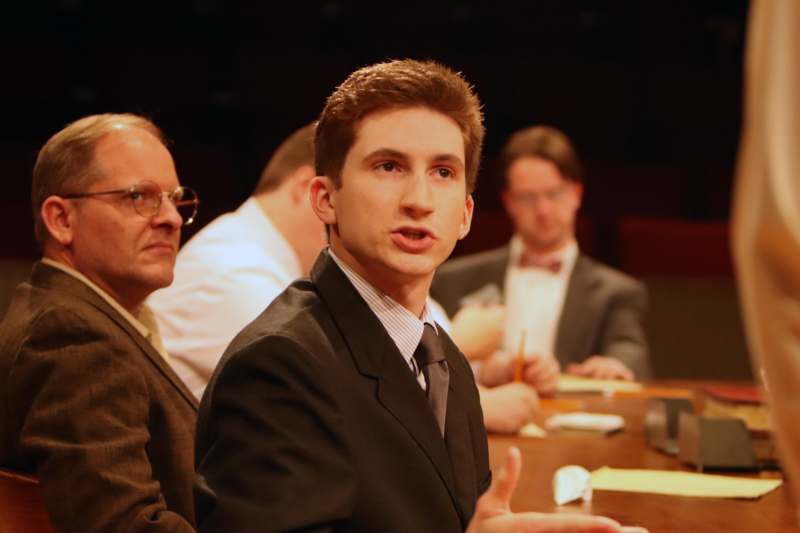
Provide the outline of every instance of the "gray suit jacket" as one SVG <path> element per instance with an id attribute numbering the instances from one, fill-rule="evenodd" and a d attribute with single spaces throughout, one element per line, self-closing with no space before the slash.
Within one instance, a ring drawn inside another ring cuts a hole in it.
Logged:
<path id="1" fill-rule="evenodd" d="M 617 358 L 627 365 L 639 379 L 650 377 L 650 367 L 643 323 L 646 306 L 646 291 L 644 285 L 630 277 L 580 254 L 571 275 L 563 307 L 560 312 L 555 344 L 555 355 L 563 366 L 569 363 L 582 361 L 592 355 L 599 354 Z M 459 309 L 463 298 L 491 284 L 496 285 L 502 295 L 510 256 L 509 246 L 499 248 L 449 261 L 439 268 L 430 293 L 445 309 L 451 318 Z"/>
<path id="2" fill-rule="evenodd" d="M 58 532 L 194 532 L 193 501 L 191 491 L 196 400 L 150 343 L 126 320 L 85 284 L 60 270 L 40 263 L 35 265 L 30 282 L 18 286 L 5 319 L 0 324 L 0 466 L 38 475 L 47 512 Z"/>

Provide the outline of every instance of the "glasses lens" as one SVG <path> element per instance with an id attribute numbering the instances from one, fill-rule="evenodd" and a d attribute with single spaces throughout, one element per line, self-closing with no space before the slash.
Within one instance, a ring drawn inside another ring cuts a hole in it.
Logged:
<path id="1" fill-rule="evenodd" d="M 160 187 L 153 182 L 147 181 L 143 181 L 133 187 L 130 195 L 137 213 L 145 217 L 151 217 L 158 213 L 160 206 L 162 193 Z"/>
<path id="2" fill-rule="evenodd" d="M 183 225 L 190 225 L 194 220 L 196 216 L 199 202 L 197 195 L 193 189 L 186 187 L 180 187 L 174 191 L 170 198 L 175 206 L 183 221 Z"/>

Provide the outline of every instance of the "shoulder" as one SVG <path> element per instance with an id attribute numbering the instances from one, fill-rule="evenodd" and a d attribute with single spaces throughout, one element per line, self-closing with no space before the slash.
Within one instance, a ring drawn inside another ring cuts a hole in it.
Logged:
<path id="1" fill-rule="evenodd" d="M 235 218 L 235 213 L 228 213 L 217 218 L 191 238 L 178 253 L 175 272 L 205 270 L 216 273 L 222 273 L 246 266 L 258 266 L 264 264 L 269 265 L 268 255 L 263 245 L 251 237 L 251 233 L 248 227 Z"/>
<path id="2" fill-rule="evenodd" d="M 233 340 L 226 351 L 220 364 L 222 365 L 232 358 L 248 357 L 252 354 L 281 354 L 287 351 L 317 354 L 331 351 L 329 332 L 332 325 L 329 311 L 317 294 L 315 286 L 305 278 L 294 282 L 284 291 L 254 320 L 245 327 Z"/>
<path id="3" fill-rule="evenodd" d="M 196 307 L 206 313 L 214 304 L 231 307 L 231 303 L 244 306 L 249 315 L 251 309 L 260 310 L 289 284 L 297 275 L 278 263 L 259 239 L 250 238 L 248 230 L 235 219 L 225 219 L 229 214 L 218 218 L 192 238 L 178 254 L 174 272 L 174 280 L 171 286 L 154 292 L 148 300 L 159 313 L 164 313 L 171 309 Z"/>
<path id="4" fill-rule="evenodd" d="M 461 257 L 448 261 L 439 267 L 437 271 L 437 276 L 449 276 L 481 269 L 490 266 L 507 263 L 509 254 L 509 250 L 508 245 L 498 248 Z"/>
<path id="5" fill-rule="evenodd" d="M 644 294 L 646 291 L 645 286 L 642 282 L 631 276 L 619 270 L 602 263 L 585 255 L 581 254 L 578 258 L 575 267 L 575 274 L 591 276 L 592 280 L 606 289 L 615 293 L 630 294 Z"/>
<path id="6" fill-rule="evenodd" d="M 135 367 L 133 353 L 142 351 L 132 338 L 117 322 L 104 312 L 88 303 L 75 299 L 64 301 L 59 299 L 42 306 L 31 319 L 25 331 L 26 336 L 20 347 L 20 352 L 30 358 L 41 362 L 48 361 L 59 367 L 76 367 L 112 365 L 116 367 Z"/>
<path id="7" fill-rule="evenodd" d="M 84 339 L 88 340 L 108 337 L 110 332 L 119 329 L 115 322 L 107 314 L 87 300 L 56 290 L 33 287 L 30 292 L 25 314 L 17 317 L 16 325 L 11 319 L 9 327 L 23 329 L 28 337 L 28 342 L 41 341 L 51 337 L 53 342 L 67 346 Z"/>
<path id="8" fill-rule="evenodd" d="M 3 356 L 9 358 L 8 395 L 20 406 L 36 396 L 42 398 L 41 402 L 59 399 L 70 405 L 77 393 L 75 386 L 84 386 L 83 391 L 98 398 L 115 387 L 127 397 L 146 394 L 149 367 L 142 364 L 142 349 L 106 314 L 90 305 L 77 301 L 64 302 L 56 301 L 43 306 L 31 317 L 29 324 L 12 333 L 18 339 Z"/>

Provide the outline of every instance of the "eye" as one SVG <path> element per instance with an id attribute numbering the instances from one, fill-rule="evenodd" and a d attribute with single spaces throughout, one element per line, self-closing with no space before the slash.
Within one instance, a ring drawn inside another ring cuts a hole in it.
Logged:
<path id="1" fill-rule="evenodd" d="M 142 199 L 143 195 L 140 191 L 134 190 L 128 194 L 128 197 L 132 199 L 134 201 L 138 201 Z"/>
<path id="2" fill-rule="evenodd" d="M 435 169 L 436 176 L 447 179 L 451 178 L 455 176 L 455 174 L 452 169 L 451 169 L 447 167 L 439 167 Z"/>
<path id="3" fill-rule="evenodd" d="M 400 169 L 399 165 L 393 161 L 382 161 L 375 166 L 376 169 L 380 171 L 390 173 L 399 171 Z"/>

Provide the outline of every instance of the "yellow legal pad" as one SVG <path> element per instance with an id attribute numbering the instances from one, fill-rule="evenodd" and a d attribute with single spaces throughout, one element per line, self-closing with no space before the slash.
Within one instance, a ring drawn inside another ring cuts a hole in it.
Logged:
<path id="1" fill-rule="evenodd" d="M 643 388 L 641 383 L 619 380 L 608 380 L 588 378 L 563 374 L 559 378 L 557 387 L 559 392 L 602 392 L 606 393 L 627 392 L 640 392 Z"/>
<path id="2" fill-rule="evenodd" d="M 779 487 L 783 481 L 779 479 L 764 479 L 702 474 L 687 472 L 637 469 L 619 469 L 604 467 L 592 472 L 591 478 L 592 488 L 596 490 L 607 490 L 652 493 L 696 497 L 739 498 L 756 499 Z"/>

